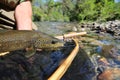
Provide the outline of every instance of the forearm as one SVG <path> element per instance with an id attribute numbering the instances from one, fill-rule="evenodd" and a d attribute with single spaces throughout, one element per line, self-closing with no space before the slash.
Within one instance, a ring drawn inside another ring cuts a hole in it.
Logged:
<path id="1" fill-rule="evenodd" d="M 16 7 L 15 12 L 15 17 L 17 25 L 17 29 L 20 30 L 32 30 L 32 11 L 31 2 L 30 1 L 26 1 L 21 3 Z"/>

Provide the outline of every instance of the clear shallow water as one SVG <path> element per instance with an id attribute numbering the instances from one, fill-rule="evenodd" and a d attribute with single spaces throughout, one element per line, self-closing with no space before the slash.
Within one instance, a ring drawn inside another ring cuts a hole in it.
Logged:
<path id="1" fill-rule="evenodd" d="M 89 45 L 83 45 L 87 47 L 88 48 L 86 48 L 79 52 L 79 53 L 76 57 L 72 64 L 66 73 L 61 80 L 99 80 L 98 77 L 101 74 L 108 68 L 120 68 L 120 60 L 115 58 L 108 58 L 104 57 L 107 62 L 107 63 L 104 61 L 100 61 L 101 58 L 100 55 L 102 52 L 102 48 L 103 48 L 102 46 L 98 46 L 94 47 Z M 70 29 L 65 29 L 65 27 L 62 27 L 66 24 L 64 23 L 54 23 L 50 22 L 49 24 L 49 22 L 46 24 L 46 23 L 42 23 L 42 25 L 41 24 L 40 22 L 40 26 L 42 26 L 42 27 L 44 26 L 45 31 L 47 27 L 47 32 L 45 33 L 49 33 L 51 35 L 60 35 L 66 32 L 66 31 L 70 31 Z M 120 56 L 120 40 L 114 40 L 111 35 L 105 34 L 101 34 L 105 37 L 104 38 L 99 40 L 102 44 L 107 45 L 111 45 L 111 44 L 115 46 L 117 49 L 118 50 L 112 53 L 116 56 Z M 50 57 L 51 55 L 52 65 L 51 63 L 49 67 L 48 65 L 49 68 L 51 65 L 51 70 L 50 68 L 49 70 L 46 66 L 46 73 L 51 74 L 51 72 L 55 70 L 55 68 L 60 64 L 56 63 L 59 62 L 64 56 L 64 52 L 61 56 L 61 53 L 57 52 L 53 53 L 51 53 Z M 39 29 L 40 31 L 41 27 Z M 109 64 L 109 65 L 107 64 L 108 62 Z M 48 25 L 46 26 L 44 25 Z M 87 44 L 89 44 L 88 42 Z M 94 44 L 96 44 L 95 42 Z M 85 50 L 86 49 L 88 50 Z M 53 66 L 55 67 L 52 67 Z"/>
<path id="2" fill-rule="evenodd" d="M 31 80 L 47 80 L 47 79 L 56 69 L 60 64 L 62 60 L 66 58 L 72 50 L 73 48 L 73 46 L 66 45 L 67 47 L 63 49 L 55 51 L 38 52 L 33 56 L 33 60 L 30 62 L 24 55 L 23 57 L 24 52 L 20 51 L 16 52 L 14 52 L 8 56 L 2 57 L 0 57 L 0 80 L 10 80 L 9 78 L 11 78 L 11 80 L 23 80 L 23 78 L 26 80 L 25 77 L 29 77 L 26 79 Z M 115 40 L 109 35 L 103 34 L 104 38 L 99 40 L 95 38 L 95 41 L 93 39 L 90 43 L 89 38 L 86 38 L 84 39 L 89 41 L 84 41 L 81 43 L 79 43 L 83 45 L 83 47 L 81 47 L 79 52 L 73 61 L 72 64 L 64 75 L 61 80 L 98 80 L 98 76 L 101 74 L 108 68 L 116 69 L 116 68 L 120 69 L 120 58 L 106 58 L 105 56 L 102 62 L 100 55 L 98 55 L 102 53 L 102 50 L 103 46 L 95 45 L 99 43 L 94 42 L 96 41 L 97 40 L 101 43 L 105 45 L 109 45 L 112 44 L 116 47 L 117 51 L 113 52 L 117 57 L 120 56 L 120 42 L 119 40 Z M 50 35 L 60 35 L 68 31 L 71 31 L 71 29 L 68 25 L 68 27 L 64 26 L 64 25 L 68 24 L 66 23 L 49 22 L 45 23 L 47 22 L 39 23 L 38 21 L 39 28 L 40 31 L 41 29 L 41 32 L 44 32 Z M 114 74 L 117 75 L 120 73 L 120 72 L 118 73 Z M 92 42 L 95 44 L 90 44 Z M 29 76 L 33 75 L 32 76 L 32 77 Z M 103 80 L 108 80 L 106 79 L 105 79 Z M 32 61 L 32 65 L 31 63 Z M 110 64 L 107 64 L 108 63 Z M 118 79 L 119 80 L 120 78 Z"/>
<path id="3" fill-rule="evenodd" d="M 57 22 L 37 22 L 35 23 L 38 27 L 38 30 L 42 32 L 46 33 L 53 36 L 57 35 L 61 35 L 65 33 L 66 32 L 71 30 L 71 26 L 69 26 L 71 23 Z"/>

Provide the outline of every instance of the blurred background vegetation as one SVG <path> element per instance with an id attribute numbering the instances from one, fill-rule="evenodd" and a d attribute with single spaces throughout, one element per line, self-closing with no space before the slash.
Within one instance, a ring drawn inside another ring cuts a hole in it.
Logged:
<path id="1" fill-rule="evenodd" d="M 104 21 L 117 20 L 115 19 L 120 20 L 120 2 L 117 0 L 33 0 L 33 21 L 52 21 L 56 22 L 54 21 L 67 22 L 71 22 L 75 21 L 80 22 L 97 21 Z"/>

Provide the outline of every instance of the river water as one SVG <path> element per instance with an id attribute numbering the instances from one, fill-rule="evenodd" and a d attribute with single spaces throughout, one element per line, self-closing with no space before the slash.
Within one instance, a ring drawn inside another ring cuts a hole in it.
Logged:
<path id="1" fill-rule="evenodd" d="M 87 36 L 85 36 L 81 37 L 79 42 L 85 47 L 81 48 L 78 54 L 70 67 L 66 73 L 61 80 L 110 80 L 104 75 L 107 75 L 103 73 L 107 70 L 111 69 L 110 70 L 114 71 L 114 73 L 113 75 L 111 71 L 110 78 L 111 77 L 111 80 L 115 79 L 113 80 L 118 80 L 120 79 L 120 75 L 118 75 L 120 71 L 120 40 L 117 40 L 113 39 L 112 35 L 105 33 L 94 33 L 89 31 Z M 73 31 L 73 27 L 77 25 L 75 23 L 71 23 L 55 22 L 36 22 L 36 23 L 38 27 L 39 31 L 46 33 L 53 36 L 60 35 Z M 58 60 L 60 60 L 64 57 L 64 53 L 58 52 L 54 52 L 56 53 L 51 53 L 52 58 L 59 62 L 61 62 Z M 49 75 L 53 73 L 52 72 L 53 70 L 54 72 L 55 68 L 50 69 L 51 71 L 52 69 L 51 73 L 50 73 L 48 68 L 46 72 L 46 74 L 48 70 Z M 116 72 L 113 70 L 118 69 L 118 72 Z M 56 64 L 57 67 L 60 64 Z M 112 76 L 114 76 L 114 78 L 112 78 L 111 75 Z M 53 66 L 55 67 L 55 65 Z"/>
<path id="2" fill-rule="evenodd" d="M 114 39 L 114 37 L 110 34 L 102 32 L 98 33 L 95 33 L 95 31 L 90 31 L 92 30 L 83 28 L 85 29 L 79 27 L 79 31 L 76 31 L 75 25 L 76 26 L 78 26 L 78 24 L 74 23 L 53 22 L 52 22 L 36 22 L 36 23 L 38 27 L 38 31 L 40 31 L 52 36 L 63 35 L 63 34 L 75 31 L 77 32 L 86 31 L 88 34 L 84 36 L 78 37 L 79 41 L 80 47 L 79 51 L 77 55 L 70 66 L 67 71 L 61 79 L 62 80 L 120 80 L 120 40 Z M 32 57 L 28 58 L 25 57 L 25 50 L 19 50 L 11 52 L 10 53 L 10 54 L 0 57 L 0 80 L 47 80 L 52 74 L 66 58 L 70 53 L 73 49 L 75 45 L 74 44 L 72 41 L 66 41 L 64 47 L 59 49 L 60 50 L 48 51 L 37 51 Z"/>
<path id="3" fill-rule="evenodd" d="M 74 24 L 63 22 L 36 22 L 37 27 L 38 25 L 38 30 L 42 32 L 46 33 L 53 36 L 57 35 L 61 35 L 65 33 L 66 32 L 71 31 L 71 27 L 72 28 L 71 26 Z"/>

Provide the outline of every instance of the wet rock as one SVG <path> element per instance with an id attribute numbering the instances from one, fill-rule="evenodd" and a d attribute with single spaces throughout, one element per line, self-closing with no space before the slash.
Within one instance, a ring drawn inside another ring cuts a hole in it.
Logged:
<path id="1" fill-rule="evenodd" d="M 107 58 L 103 57 L 102 57 L 98 59 L 98 62 L 99 66 L 103 66 L 101 67 L 107 68 L 110 64 L 107 60 Z"/>
<path id="2" fill-rule="evenodd" d="M 117 51 L 117 50 L 114 45 L 103 45 L 101 51 L 100 55 L 107 58 L 117 58 L 118 55 L 116 54 L 118 54 Z"/>
<path id="3" fill-rule="evenodd" d="M 74 26 L 72 29 L 72 31 L 76 31 L 74 32 L 78 31 L 76 27 Z"/>
<path id="4" fill-rule="evenodd" d="M 119 33 L 120 35 L 120 21 L 119 20 L 115 20 L 115 21 L 101 22 L 85 23 L 82 23 L 81 26 L 81 28 L 85 28 L 86 29 L 86 27 L 91 29 L 91 31 L 93 31 L 97 33 L 101 33 L 102 32 L 112 34 L 110 35 L 115 36 L 115 39 L 120 39 L 119 35 L 120 37 Z M 79 30 L 80 32 L 80 29 Z M 87 31 L 88 30 L 86 30 L 86 31 Z"/>
<path id="5" fill-rule="evenodd" d="M 120 79 L 120 75 L 119 72 L 120 74 L 120 69 L 116 68 L 111 68 L 106 70 L 98 76 L 98 80 L 119 80 Z"/>

